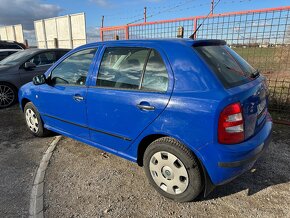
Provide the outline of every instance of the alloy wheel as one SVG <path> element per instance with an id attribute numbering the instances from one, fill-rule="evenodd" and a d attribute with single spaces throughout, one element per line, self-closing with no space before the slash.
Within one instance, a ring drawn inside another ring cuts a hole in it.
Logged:
<path id="1" fill-rule="evenodd" d="M 9 86 L 1 84 L 0 87 L 0 107 L 4 108 L 9 106 L 14 102 L 15 98 L 15 94 L 12 88 Z"/>

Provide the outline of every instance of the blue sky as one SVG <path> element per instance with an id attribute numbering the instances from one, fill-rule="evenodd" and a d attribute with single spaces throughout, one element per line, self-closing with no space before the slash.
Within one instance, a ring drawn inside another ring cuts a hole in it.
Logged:
<path id="1" fill-rule="evenodd" d="M 142 23 L 144 5 L 147 7 L 147 13 L 148 17 L 147 21 L 152 21 L 185 17 L 200 15 L 205 15 L 209 13 L 211 0 L 136 0 L 134 1 L 126 0 L 42 0 L 1 0 L 0 9 L 0 25 L 9 25 L 22 24 L 24 29 L 24 35 L 30 44 L 35 44 L 35 37 L 33 21 L 63 15 L 84 12 L 86 15 L 86 24 L 88 41 L 97 40 L 98 33 L 97 29 L 101 24 L 101 16 L 105 15 L 105 26 L 123 25 L 138 20 Z M 214 12 L 219 13 L 236 11 L 276 7 L 290 5 L 288 0 L 221 0 Z"/>
<path id="2" fill-rule="evenodd" d="M 148 15 L 155 15 L 152 17 L 148 18 L 148 21 L 152 21 L 164 19 L 170 19 L 180 17 L 188 17 L 198 15 L 204 15 L 208 13 L 210 9 L 210 4 L 211 0 L 145 0 L 133 1 L 125 0 L 121 1 L 113 0 L 64 0 L 60 1 L 56 0 L 47 0 L 46 3 L 55 4 L 62 8 L 61 15 L 72 13 L 85 12 L 87 21 L 87 27 L 95 27 L 100 26 L 101 16 L 105 14 L 105 26 L 120 25 L 128 23 L 143 17 L 143 9 L 146 5 Z M 273 7 L 286 6 L 290 4 L 289 0 L 221 0 L 214 13 L 219 13 L 243 10 L 257 9 Z M 162 12 L 159 15 L 158 12 Z"/>

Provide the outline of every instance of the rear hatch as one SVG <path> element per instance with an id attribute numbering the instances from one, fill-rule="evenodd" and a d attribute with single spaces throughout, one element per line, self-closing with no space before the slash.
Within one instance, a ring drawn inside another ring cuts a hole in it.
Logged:
<path id="1" fill-rule="evenodd" d="M 267 109 L 267 88 L 264 77 L 259 74 L 258 70 L 256 70 L 234 51 L 225 44 L 224 41 L 217 41 L 218 43 L 206 45 L 207 44 L 193 46 L 198 53 L 210 67 L 214 73 L 221 82 L 229 94 L 229 103 L 235 102 L 239 102 L 241 103 L 244 122 L 244 134 L 245 140 L 253 136 L 264 126 Z"/>

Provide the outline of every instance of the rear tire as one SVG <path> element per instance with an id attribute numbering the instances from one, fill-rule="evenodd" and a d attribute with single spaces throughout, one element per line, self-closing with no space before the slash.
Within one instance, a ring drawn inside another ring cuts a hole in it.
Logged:
<path id="1" fill-rule="evenodd" d="M 0 109 L 8 108 L 9 107 L 16 103 L 17 99 L 17 89 L 12 85 L 8 83 L 2 82 L 0 82 Z"/>
<path id="2" fill-rule="evenodd" d="M 44 137 L 49 135 L 50 133 L 50 131 L 44 128 L 44 125 L 42 120 L 36 108 L 33 103 L 29 102 L 25 105 L 24 110 L 26 124 L 29 130 L 29 132 L 35 136 L 40 137 Z"/>
<path id="3" fill-rule="evenodd" d="M 173 138 L 167 137 L 163 137 L 151 143 L 146 150 L 144 156 L 144 169 L 149 182 L 161 195 L 179 202 L 186 202 L 194 200 L 201 192 L 203 188 L 201 170 L 198 164 L 198 162 L 193 153 L 183 145 Z"/>

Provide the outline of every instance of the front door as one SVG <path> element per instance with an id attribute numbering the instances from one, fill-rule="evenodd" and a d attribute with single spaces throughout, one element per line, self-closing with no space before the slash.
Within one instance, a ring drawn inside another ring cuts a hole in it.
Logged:
<path id="1" fill-rule="evenodd" d="M 87 96 L 88 125 L 90 129 L 91 139 L 101 147 L 105 147 L 112 150 L 119 151 L 127 149 L 135 138 L 152 122 L 153 122 L 164 109 L 168 103 L 171 93 L 172 82 L 169 82 L 168 69 L 164 63 L 163 59 L 158 52 L 152 49 L 144 48 L 131 48 L 127 47 L 117 48 L 112 47 L 105 49 L 99 69 L 95 86 L 89 88 Z"/>
<path id="2" fill-rule="evenodd" d="M 93 66 L 92 61 L 96 52 L 97 48 L 91 48 L 83 50 L 74 53 L 60 63 L 51 71 L 48 83 L 40 86 L 39 94 L 38 98 L 40 103 L 39 110 L 48 129 L 54 129 L 64 134 L 71 135 L 81 138 L 89 139 L 89 131 L 87 125 L 86 107 L 87 97 L 87 89 L 86 82 L 88 73 L 92 70 Z"/>

